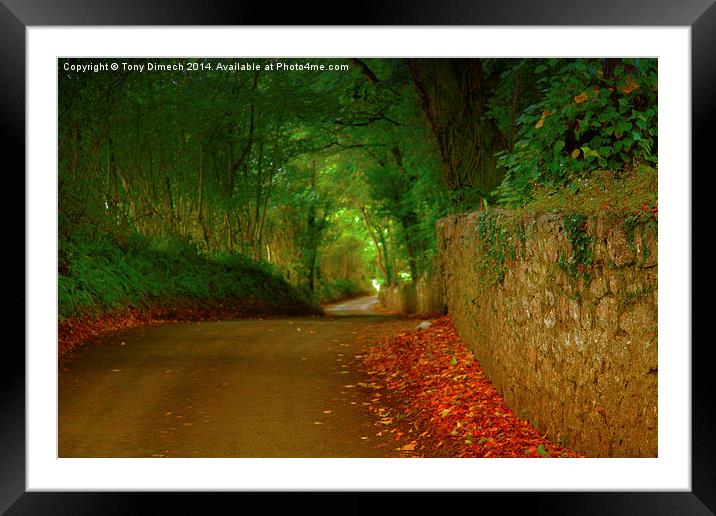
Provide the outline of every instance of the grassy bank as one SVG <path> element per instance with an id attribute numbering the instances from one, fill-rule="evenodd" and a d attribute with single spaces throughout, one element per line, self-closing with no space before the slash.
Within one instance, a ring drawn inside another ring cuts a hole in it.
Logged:
<path id="1" fill-rule="evenodd" d="M 105 332 L 158 320 L 195 320 L 236 318 L 254 315 L 287 314 L 318 314 L 321 310 L 308 296 L 292 286 L 266 263 L 259 263 L 238 255 L 201 255 L 193 245 L 176 239 L 151 241 L 136 234 L 124 238 L 101 236 L 91 241 L 61 241 L 59 251 L 58 304 L 59 344 L 61 354 L 84 340 Z"/>
<path id="2" fill-rule="evenodd" d="M 318 295 L 321 303 L 324 304 L 333 303 L 360 296 L 365 295 L 369 295 L 369 292 L 364 288 L 348 280 L 339 279 L 329 282 L 320 284 L 318 291 Z"/>

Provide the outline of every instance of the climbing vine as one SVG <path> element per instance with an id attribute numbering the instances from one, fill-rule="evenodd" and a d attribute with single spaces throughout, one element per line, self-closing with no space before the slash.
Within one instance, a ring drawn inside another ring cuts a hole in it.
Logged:
<path id="1" fill-rule="evenodd" d="M 524 231 L 516 231 L 520 224 L 513 224 L 500 220 L 497 212 L 489 210 L 481 214 L 477 227 L 477 232 L 481 247 L 481 258 L 477 264 L 477 269 L 488 285 L 495 285 L 502 282 L 508 267 L 508 261 L 515 260 L 517 255 L 515 240 L 524 240 Z"/>
<path id="2" fill-rule="evenodd" d="M 635 238 L 637 228 L 642 228 L 640 232 L 641 246 L 643 256 L 642 258 L 645 262 L 651 254 L 651 249 L 647 242 L 647 233 L 652 232 L 656 238 L 658 236 L 657 223 L 657 213 L 656 208 L 650 208 L 645 203 L 641 209 L 626 217 L 622 224 L 622 228 L 626 234 L 627 243 L 631 251 L 636 254 L 637 250 Z"/>
<path id="3" fill-rule="evenodd" d="M 591 279 L 592 275 L 591 270 L 594 263 L 594 254 L 592 242 L 592 238 L 587 231 L 587 217 L 582 214 L 574 213 L 564 216 L 564 225 L 567 236 L 571 246 L 572 252 L 571 256 L 567 257 L 564 253 L 559 253 L 558 258 L 558 264 L 568 275 L 574 278 L 582 278 L 588 283 Z"/>

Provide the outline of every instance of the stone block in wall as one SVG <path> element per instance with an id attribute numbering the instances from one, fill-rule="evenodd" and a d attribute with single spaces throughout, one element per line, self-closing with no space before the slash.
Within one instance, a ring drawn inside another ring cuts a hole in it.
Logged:
<path id="1" fill-rule="evenodd" d="M 634 263 L 636 255 L 635 251 L 630 247 L 626 232 L 621 226 L 617 225 L 612 227 L 607 238 L 607 248 L 610 260 L 618 267 L 626 266 Z"/>
<path id="2" fill-rule="evenodd" d="M 437 274 L 423 276 L 417 283 L 407 283 L 383 288 L 379 293 L 379 300 L 384 307 L 390 311 L 405 314 L 434 315 L 446 313 L 447 309 L 443 285 L 445 280 L 449 280 L 449 276 L 443 277 Z"/>

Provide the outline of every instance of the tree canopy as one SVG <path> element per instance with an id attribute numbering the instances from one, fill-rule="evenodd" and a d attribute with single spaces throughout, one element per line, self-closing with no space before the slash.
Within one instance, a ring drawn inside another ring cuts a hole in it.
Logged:
<path id="1" fill-rule="evenodd" d="M 310 59 L 265 59 L 128 59 L 116 70 L 90 71 L 97 59 L 59 60 L 59 275 L 69 275 L 78 243 L 107 238 L 120 245 L 138 233 L 160 248 L 179 238 L 205 255 L 238 254 L 269 263 L 292 283 L 313 292 L 339 280 L 366 289 L 373 280 L 386 285 L 416 279 L 430 271 L 436 250 L 435 222 L 444 215 L 499 203 L 510 206 L 528 203 L 535 185 L 566 185 L 574 176 L 600 169 L 620 170 L 637 161 L 657 164 L 657 71 L 655 59 Z"/>

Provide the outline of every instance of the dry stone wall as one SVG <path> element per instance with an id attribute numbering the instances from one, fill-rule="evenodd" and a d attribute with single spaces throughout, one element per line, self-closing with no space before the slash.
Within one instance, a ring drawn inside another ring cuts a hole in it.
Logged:
<path id="1" fill-rule="evenodd" d="M 657 457 L 657 380 L 658 376 L 657 315 L 657 222 L 643 217 L 605 215 L 586 217 L 577 215 L 531 214 L 492 210 L 445 218 L 438 225 L 442 278 L 448 309 L 462 338 L 470 345 L 477 359 L 516 415 L 525 418 L 554 441 L 592 457 Z"/>
<path id="2" fill-rule="evenodd" d="M 415 283 L 402 284 L 381 289 L 378 296 L 381 303 L 387 310 L 398 313 L 428 316 L 446 313 L 447 307 L 442 287 L 443 283 L 439 274 L 425 276 Z"/>

